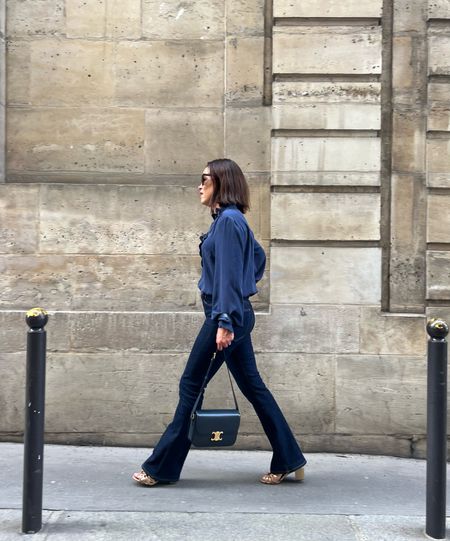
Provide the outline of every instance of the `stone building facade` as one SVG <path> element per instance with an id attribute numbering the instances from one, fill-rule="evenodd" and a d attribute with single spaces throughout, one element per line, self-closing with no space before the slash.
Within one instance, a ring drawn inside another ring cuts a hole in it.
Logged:
<path id="1" fill-rule="evenodd" d="M 1 10 L 0 173 L 1 274 L 0 439 L 19 442 L 23 430 L 25 310 L 37 305 L 49 309 L 46 430 L 48 442 L 152 446 L 169 422 L 177 401 L 177 383 L 202 317 L 196 283 L 199 275 L 198 236 L 209 228 L 209 213 L 200 207 L 195 189 L 206 161 L 223 155 L 235 159 L 247 173 L 253 202 L 249 220 L 268 255 L 268 271 L 254 304 L 258 312 L 254 340 L 260 369 L 306 451 L 368 452 L 423 457 L 426 411 L 426 315 L 450 316 L 450 3 L 446 0 L 58 0 L 2 0 Z M 242 421 L 239 448 L 269 448 L 256 416 L 241 395 Z M 208 388 L 208 404 L 225 405 L 230 399 L 223 373 Z"/>

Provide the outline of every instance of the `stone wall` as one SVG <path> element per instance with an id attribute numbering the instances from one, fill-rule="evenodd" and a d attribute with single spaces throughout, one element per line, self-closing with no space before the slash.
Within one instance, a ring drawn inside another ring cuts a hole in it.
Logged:
<path id="1" fill-rule="evenodd" d="M 423 456 L 426 425 L 425 314 L 450 316 L 449 233 L 450 64 L 450 12 L 446 1 L 431 0 L 428 7 L 418 0 L 299 1 L 221 0 L 204 2 L 83 0 L 7 0 L 7 68 L 6 181 L 0 184 L 1 270 L 0 318 L 5 340 L 1 356 L 0 439 L 20 440 L 23 428 L 25 310 L 38 304 L 49 310 L 46 432 L 48 442 L 152 446 L 171 419 L 177 400 L 177 383 L 202 317 L 196 284 L 199 272 L 198 235 L 209 227 L 208 212 L 199 208 L 196 187 L 206 160 L 225 155 L 238 161 L 248 175 L 252 194 L 251 225 L 268 253 L 268 271 L 254 304 L 258 312 L 254 338 L 260 369 L 306 451 L 348 451 Z M 241 395 L 243 417 L 238 447 L 269 448 L 256 416 Z M 209 404 L 223 404 L 230 400 L 224 373 L 218 375 L 209 389 Z"/>
<path id="2" fill-rule="evenodd" d="M 5 4 L 5 0 L 0 0 L 0 182 L 4 182 L 5 178 L 5 120 L 6 98 L 6 47 L 5 24 L 6 20 Z"/>

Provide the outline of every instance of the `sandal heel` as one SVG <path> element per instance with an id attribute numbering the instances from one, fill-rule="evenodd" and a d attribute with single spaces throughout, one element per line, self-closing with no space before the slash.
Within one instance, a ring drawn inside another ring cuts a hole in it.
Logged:
<path id="1" fill-rule="evenodd" d="M 270 485 L 277 485 L 281 483 L 286 477 L 294 472 L 295 480 L 300 482 L 304 480 L 304 467 L 299 468 L 299 469 L 284 473 L 280 474 L 275 474 L 270 472 L 266 474 L 260 478 L 260 482 Z"/>

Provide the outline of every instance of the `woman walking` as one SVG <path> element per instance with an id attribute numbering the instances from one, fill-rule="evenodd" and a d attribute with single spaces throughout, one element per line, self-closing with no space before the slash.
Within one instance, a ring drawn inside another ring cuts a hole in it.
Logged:
<path id="1" fill-rule="evenodd" d="M 305 458 L 274 398 L 263 382 L 257 369 L 251 339 L 255 318 L 249 298 L 257 292 L 256 283 L 262 278 L 266 260 L 263 249 L 256 240 L 244 216 L 249 207 L 249 191 L 247 182 L 240 168 L 233 160 L 219 159 L 208 163 L 202 174 L 201 183 L 198 187 L 201 203 L 211 209 L 213 221 L 207 234 L 201 237 L 200 250 L 202 269 L 199 285 L 205 316 L 205 320 L 195 341 L 179 385 L 179 402 L 172 421 L 167 428 L 150 456 L 142 465 L 142 470 L 132 476 L 137 483 L 148 486 L 178 481 L 184 463 L 191 445 L 188 435 L 190 415 L 210 363 L 211 358 L 215 351 L 219 352 L 211 370 L 208 381 L 212 378 L 225 360 L 242 393 L 252 404 L 272 447 L 273 453 L 269 472 L 259 479 L 264 484 L 279 484 L 293 471 L 297 480 L 303 479 Z"/>

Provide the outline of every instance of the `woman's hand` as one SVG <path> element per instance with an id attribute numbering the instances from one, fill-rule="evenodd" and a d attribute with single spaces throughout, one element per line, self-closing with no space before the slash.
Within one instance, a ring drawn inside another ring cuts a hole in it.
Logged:
<path id="1" fill-rule="evenodd" d="M 217 331 L 216 338 L 217 351 L 222 351 L 223 349 L 228 347 L 232 342 L 234 339 L 234 333 L 231 332 L 226 329 L 219 327 Z"/>

